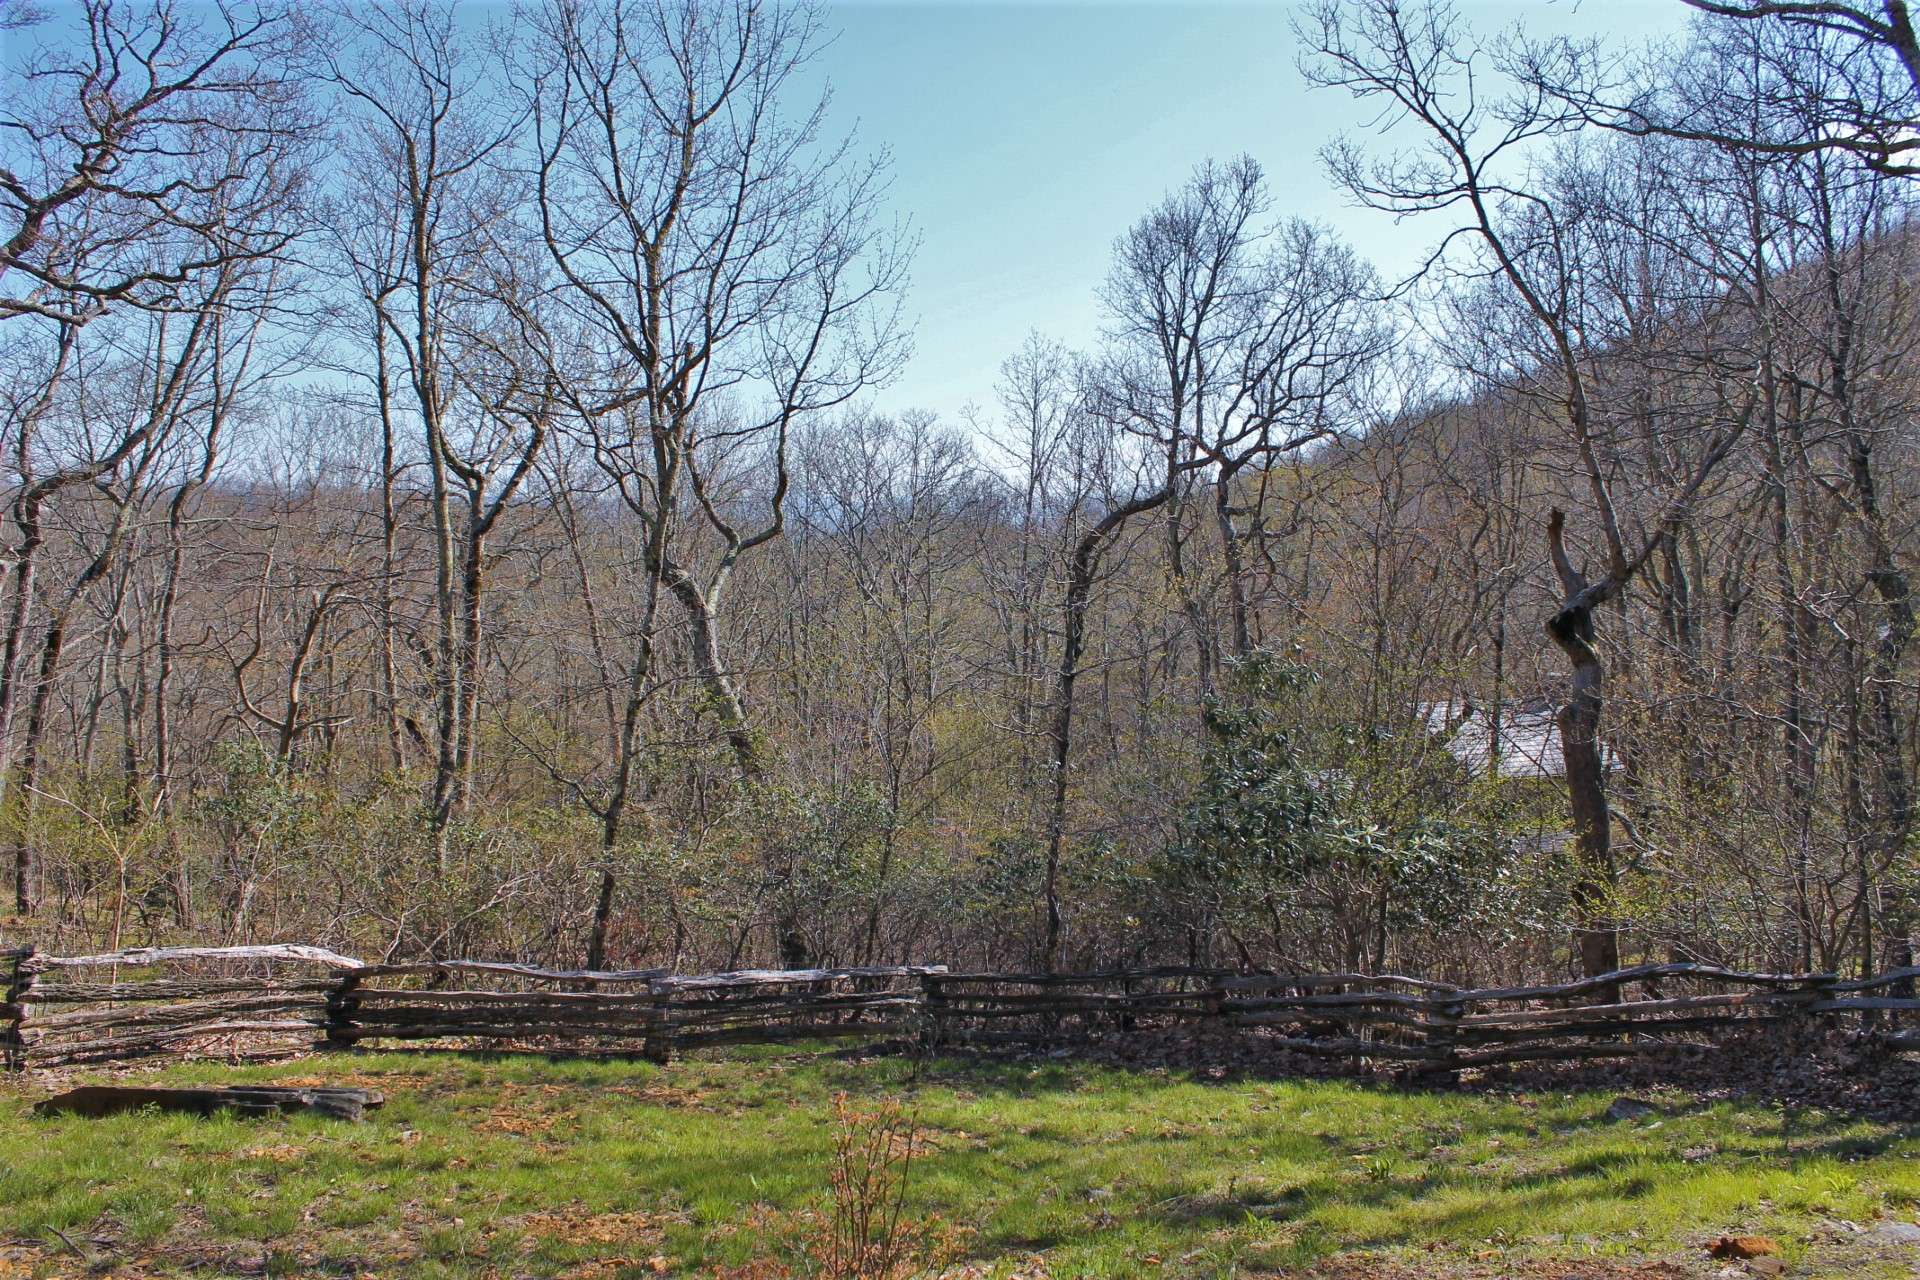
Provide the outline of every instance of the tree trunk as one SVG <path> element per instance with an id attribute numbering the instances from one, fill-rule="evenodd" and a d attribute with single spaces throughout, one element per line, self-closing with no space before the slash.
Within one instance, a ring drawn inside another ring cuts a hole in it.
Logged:
<path id="1" fill-rule="evenodd" d="M 385 327 L 377 318 L 373 326 L 376 352 L 376 395 L 381 425 L 381 504 L 382 560 L 379 600 L 381 634 L 380 653 L 380 688 L 390 767 L 398 774 L 406 768 L 405 746 L 400 719 L 394 617 L 396 600 L 394 586 L 397 558 L 397 525 L 395 495 L 395 437 Z"/>
<path id="2" fill-rule="evenodd" d="M 435 554 L 435 601 L 438 632 L 434 666 L 436 709 L 435 769 L 430 818 L 441 872 L 450 870 L 448 832 L 458 801 L 459 680 L 455 570 L 445 446 L 437 426 L 430 423 L 427 430 L 432 486 L 431 505 Z"/>
<path id="3" fill-rule="evenodd" d="M 1043 949 L 1043 970 L 1053 973 L 1059 963 L 1064 927 L 1060 888 L 1060 871 L 1066 830 L 1072 719 L 1075 687 L 1084 646 L 1086 614 L 1100 556 L 1108 539 L 1132 516 L 1148 511 L 1169 499 L 1170 487 L 1138 498 L 1112 511 L 1080 538 L 1072 558 L 1063 609 L 1063 638 L 1050 726 L 1052 786 L 1046 833 L 1047 841 L 1044 892 L 1046 922 Z"/>
<path id="4" fill-rule="evenodd" d="M 1600 733 L 1604 703 L 1604 669 L 1595 647 L 1594 609 L 1617 591 L 1608 581 L 1591 588 L 1572 567 L 1562 544 L 1564 515 L 1556 509 L 1549 524 L 1549 538 L 1567 597 L 1561 609 L 1547 622 L 1547 632 L 1573 665 L 1567 699 L 1558 716 L 1575 854 L 1575 879 L 1572 889 L 1574 941 L 1584 977 L 1595 977 L 1620 968 L 1619 931 L 1612 906 L 1617 874 L 1611 847 L 1611 813 L 1605 785 L 1605 765 Z"/>
<path id="5" fill-rule="evenodd" d="M 0 647 L 0 800 L 12 794 L 13 750 L 12 726 L 19 700 L 20 660 L 30 619 L 38 556 L 42 543 L 37 511 L 15 517 L 24 531 L 13 574 L 13 594 L 3 649 Z M 30 842 L 22 838 L 15 844 L 14 857 L 16 915 L 27 916 L 33 912 L 33 851 Z"/>
<path id="6" fill-rule="evenodd" d="M 741 775 L 748 778 L 756 777 L 765 770 L 760 746 L 751 730 L 742 698 L 720 655 L 716 624 L 706 596 L 686 572 L 673 572 L 671 588 L 687 612 L 692 632 L 692 656 L 713 711 L 719 719 Z"/>

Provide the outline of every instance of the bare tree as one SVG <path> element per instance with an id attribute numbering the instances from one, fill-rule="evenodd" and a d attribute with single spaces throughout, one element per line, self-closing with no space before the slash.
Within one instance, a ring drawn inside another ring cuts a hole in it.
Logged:
<path id="1" fill-rule="evenodd" d="M 516 293 L 507 225 L 514 207 L 496 159 L 512 139 L 520 118 L 499 110 L 483 64 L 466 47 L 451 9 L 408 0 L 343 9 L 339 20 L 355 37 L 328 70 L 352 116 L 347 172 L 352 214 L 342 244 L 373 323 L 376 403 L 389 436 L 395 412 L 388 377 L 388 351 L 397 351 L 424 446 L 435 552 L 435 770 L 429 812 L 444 862 L 448 828 L 467 800 L 476 744 L 488 537 L 529 473 L 550 424 L 546 401 L 530 409 L 522 372 L 483 374 L 481 365 L 500 365 L 505 336 L 519 327 L 498 315 L 500 287 Z"/>
<path id="2" fill-rule="evenodd" d="M 241 2 L 198 11 L 166 0 L 146 4 L 83 0 L 78 15 L 86 38 L 29 52 L 14 69 L 0 121 L 0 214 L 6 221 L 0 245 L 0 318 L 37 317 L 59 323 L 80 323 L 118 304 L 162 305 L 176 288 L 231 257 L 236 246 L 248 257 L 277 252 L 296 234 L 280 215 L 293 179 L 286 154 L 309 127 L 295 61 L 307 34 L 292 7 Z"/>
<path id="3" fill-rule="evenodd" d="M 1395 122 L 1409 122 L 1427 136 L 1424 148 L 1373 160 L 1349 141 L 1327 149 L 1329 169 L 1363 204 L 1400 216 L 1463 209 L 1467 215 L 1429 260 L 1429 270 L 1445 262 L 1447 251 L 1463 233 L 1485 250 L 1475 270 L 1503 281 L 1538 337 L 1538 378 L 1549 385 L 1599 529 L 1601 571 L 1591 578 L 1568 544 L 1565 512 L 1556 507 L 1547 521 L 1547 540 L 1563 597 L 1546 628 L 1573 668 L 1559 722 L 1569 803 L 1581 868 L 1574 889 L 1578 952 L 1585 972 L 1593 976 L 1619 968 L 1619 940 L 1610 905 L 1617 873 L 1601 734 L 1605 669 L 1597 631 L 1597 609 L 1618 598 L 1687 515 L 1702 487 L 1745 429 L 1751 407 L 1699 443 L 1686 467 L 1662 493 L 1646 535 L 1630 547 L 1616 498 L 1613 470 L 1602 455 L 1611 431 L 1601 421 L 1594 397 L 1596 343 L 1570 212 L 1516 173 L 1530 150 L 1569 131 L 1578 116 L 1525 77 L 1510 77 L 1511 94 L 1491 96 L 1481 78 L 1495 61 L 1477 47 L 1451 7 L 1441 2 L 1408 8 L 1391 0 L 1366 0 L 1358 5 L 1319 4 L 1303 19 L 1300 32 L 1310 52 L 1302 70 L 1312 81 L 1385 106 Z"/>
<path id="4" fill-rule="evenodd" d="M 909 413 L 899 420 L 857 416 L 808 433 L 801 449 L 802 528 L 833 563 L 857 604 L 842 657 L 861 661 L 866 724 L 861 737 L 874 745 L 887 811 L 860 953 L 862 963 L 873 963 L 903 830 L 924 822 L 965 765 L 955 743 L 943 743 L 934 721 L 958 697 L 975 667 L 960 599 L 971 583 L 970 569 L 983 554 L 985 483 L 968 442 L 927 415 Z"/>
<path id="5" fill-rule="evenodd" d="M 1920 175 L 1920 52 L 1908 0 L 1683 0 L 1703 15 L 1702 32 L 1711 41 L 1728 41 L 1763 71 L 1765 93 L 1739 95 L 1735 112 L 1690 110 L 1694 104 L 1722 102 L 1718 81 L 1699 83 L 1694 94 L 1668 92 L 1669 82 L 1712 66 L 1698 59 L 1656 60 L 1652 67 L 1633 67 L 1602 42 L 1541 41 L 1520 56 L 1522 74 L 1592 124 L 1639 135 L 1660 135 L 1735 147 L 1783 159 L 1841 152 L 1884 174 L 1902 176 Z"/>
<path id="6" fill-rule="evenodd" d="M 1104 294 L 1114 343 L 1095 411 L 1148 440 L 1166 461 L 1171 493 L 1166 509 L 1167 570 L 1195 635 L 1202 688 L 1211 691 L 1222 645 L 1210 617 L 1212 592 L 1195 583 L 1187 545 L 1195 535 L 1186 518 L 1187 490 L 1198 482 L 1211 486 L 1209 529 L 1222 555 L 1229 652 L 1243 658 L 1252 648 L 1251 559 L 1263 549 L 1266 479 L 1274 461 L 1335 436 L 1355 420 L 1348 394 L 1390 343 L 1390 330 L 1366 304 L 1379 298 L 1369 270 L 1324 230 L 1299 220 L 1269 224 L 1270 197 L 1259 165 L 1244 156 L 1223 167 L 1210 162 L 1123 237 Z"/>
<path id="7" fill-rule="evenodd" d="M 201 15 L 164 2 L 142 7 L 90 0 L 80 9 L 87 40 L 31 52 L 11 80 L 0 135 L 0 207 L 10 224 L 0 245 L 0 312 L 12 350 L 33 367 L 26 394 L 8 404 L 13 536 L 5 560 L 11 593 L 0 665 L 0 785 L 12 769 L 24 637 L 29 628 L 47 504 L 64 491 L 92 484 L 148 451 L 198 370 L 198 341 L 220 305 L 224 290 L 205 281 L 229 279 L 240 265 L 281 254 L 296 234 L 301 147 L 310 127 L 292 66 L 305 32 L 288 10 L 239 4 Z M 37 436 L 75 366 L 82 330 L 106 314 L 130 309 L 185 312 L 188 348 L 123 436 L 105 441 L 86 433 L 79 453 L 46 448 Z M 16 901 L 24 914 L 32 899 L 25 860 L 17 866 Z"/>
<path id="8" fill-rule="evenodd" d="M 1872 436 L 1856 385 L 1861 325 L 1886 314 L 1886 303 L 1850 280 L 1870 258 L 1866 245 L 1898 241 L 1885 182 L 1920 175 L 1920 57 L 1908 4 L 1802 3 L 1795 0 L 1686 0 L 1705 15 L 1695 47 L 1649 66 L 1624 69 L 1601 48 L 1551 40 L 1526 49 L 1518 64 L 1526 80 L 1593 123 L 1618 133 L 1709 143 L 1742 178 L 1740 198 L 1751 211 L 1746 262 L 1732 275 L 1747 282 L 1764 341 L 1759 382 L 1768 434 L 1775 545 L 1788 541 L 1787 472 L 1803 463 L 1808 428 L 1794 425 L 1809 393 L 1837 418 L 1846 449 L 1845 484 L 1828 484 L 1868 552 L 1863 576 L 1885 611 L 1872 652 L 1872 691 L 1859 746 L 1875 759 L 1876 857 L 1885 860 L 1906 843 L 1915 808 L 1900 716 L 1889 695 L 1917 627 L 1910 576 L 1890 534 Z M 1804 681 L 1811 617 L 1795 603 L 1784 561 L 1775 564 L 1782 602 L 1792 612 L 1782 623 L 1786 721 L 1799 827 L 1807 833 L 1815 769 Z M 1796 249 L 1798 258 L 1775 271 L 1819 278 L 1818 289 L 1766 280 L 1766 243 L 1776 239 Z M 1896 892 L 1888 910 L 1894 967 L 1911 963 L 1910 909 Z M 1794 893 L 1806 901 L 1810 835 L 1803 833 Z M 1801 371 L 1794 339 L 1810 340 L 1824 368 Z M 1803 955 L 1811 956 L 1810 906 L 1801 921 Z M 1781 219 L 1813 235 L 1775 229 Z"/>
<path id="9" fill-rule="evenodd" d="M 1002 617 L 1004 666 L 1012 683 L 1012 726 L 1022 746 L 1018 768 L 1022 795 L 1035 795 L 1042 759 L 1027 745 L 1042 741 L 1045 706 L 1051 686 L 1046 663 L 1053 641 L 1048 623 L 1054 579 L 1066 557 L 1057 520 L 1066 498 L 1066 464 L 1076 433 L 1086 431 L 1089 421 L 1081 409 L 1077 358 L 1058 342 L 1032 332 L 1015 353 L 1002 361 L 997 389 L 1001 412 L 1001 430 L 991 438 L 1004 465 L 1012 471 L 1009 482 L 1014 510 L 1013 557 L 1004 567 L 990 560 L 986 568 L 993 582 L 991 597 Z"/>
<path id="10" fill-rule="evenodd" d="M 818 46 L 817 18 L 809 8 L 759 2 L 637 4 L 624 1 L 589 10 L 555 3 L 537 13 L 531 99 L 540 238 L 563 282 L 562 296 L 613 369 L 593 396 L 574 395 L 593 457 L 646 530 L 646 565 L 688 620 L 694 662 L 741 773 L 754 775 L 765 765 L 726 646 L 723 619 L 728 588 L 741 559 L 778 538 L 785 528 L 791 434 L 798 421 L 841 405 L 892 375 L 906 349 L 895 306 L 907 259 L 905 243 L 877 214 L 886 170 L 823 136 L 824 100 L 795 116 L 785 114 L 795 74 Z M 652 645 L 643 632 L 628 689 L 643 689 Z M 601 937 L 613 892 L 607 878 L 595 933 Z M 704 559 L 684 528 L 690 522 L 713 549 Z"/>
<path id="11" fill-rule="evenodd" d="M 720 545 L 704 572 L 685 560 L 677 538 L 658 539 L 659 571 L 693 627 L 695 657 L 736 759 L 750 773 L 760 761 L 735 675 L 724 657 L 719 620 L 726 587 L 742 556 L 780 536 L 784 528 L 790 432 L 797 420 L 845 403 L 890 376 L 906 348 L 893 302 L 906 266 L 904 244 L 877 216 L 885 169 L 823 138 L 824 101 L 794 119 L 783 116 L 781 97 L 818 43 L 817 19 L 808 8 L 738 0 L 725 5 L 619 3 L 594 11 L 554 5 L 537 18 L 543 57 L 532 102 L 542 237 L 584 324 L 620 363 L 621 378 L 588 413 L 595 453 L 637 515 L 665 529 L 691 515 Z M 720 492 L 721 472 L 747 457 L 766 482 L 749 500 Z M 638 431 L 601 428 L 626 409 Z"/>
<path id="12" fill-rule="evenodd" d="M 83 474 L 92 494 L 105 500 L 110 513 L 89 556 L 53 600 L 35 652 L 12 803 L 20 825 L 15 848 L 16 907 L 23 916 L 33 909 L 34 845 L 28 830 L 50 707 L 76 606 L 113 571 L 172 434 L 186 418 L 203 410 L 216 328 L 240 265 L 231 263 L 182 325 L 170 314 L 150 311 L 132 335 L 138 346 L 98 359 L 98 382 L 111 391 L 81 400 L 61 436 L 65 455 L 74 460 L 43 480 L 31 480 L 28 452 L 15 457 L 25 485 L 16 498 L 16 522 L 35 551 L 42 536 L 41 511 L 47 497 L 78 482 L 65 478 Z M 17 604 L 6 638 L 4 669 L 0 669 L 0 708 L 10 707 L 29 678 L 22 661 L 28 621 L 25 608 Z M 14 586 L 18 593 L 31 589 L 24 576 Z"/>

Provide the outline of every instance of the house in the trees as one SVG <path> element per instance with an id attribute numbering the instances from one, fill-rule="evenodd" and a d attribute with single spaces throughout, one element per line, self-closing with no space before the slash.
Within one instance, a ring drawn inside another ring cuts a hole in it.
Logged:
<path id="1" fill-rule="evenodd" d="M 1421 703 L 1420 716 L 1453 756 L 1476 778 L 1492 776 L 1502 779 L 1556 779 L 1564 776 L 1565 770 L 1556 706 L 1549 698 L 1508 699 L 1492 705 L 1483 705 L 1471 699 Z M 1614 768 L 1612 753 L 1602 750 L 1608 769 Z"/>
<path id="2" fill-rule="evenodd" d="M 1471 699 L 1421 703 L 1419 713 L 1431 733 L 1474 779 L 1493 777 L 1536 795 L 1539 818 L 1547 825 L 1527 843 L 1538 852 L 1557 852 L 1570 838 L 1564 827 L 1564 796 L 1557 782 L 1566 775 L 1556 704 L 1549 698 L 1508 699 L 1488 706 Z M 1618 767 L 1615 754 L 1602 743 L 1602 761 L 1609 772 Z"/>

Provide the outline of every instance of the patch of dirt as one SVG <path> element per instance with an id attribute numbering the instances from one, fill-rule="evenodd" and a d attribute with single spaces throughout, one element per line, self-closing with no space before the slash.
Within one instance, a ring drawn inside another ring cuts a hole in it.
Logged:
<path id="1" fill-rule="evenodd" d="M 502 1134 L 527 1138 L 547 1136 L 561 1116 L 524 1112 L 495 1107 L 473 1122 L 471 1127 L 476 1133 L 490 1135 Z"/>
<path id="2" fill-rule="evenodd" d="M 291 1144 L 275 1144 L 273 1145 L 247 1149 L 239 1153 L 242 1158 L 266 1160 L 275 1163 L 291 1163 L 301 1159 L 309 1152 L 307 1147 Z"/>
<path id="3" fill-rule="evenodd" d="M 1866 1224 L 1843 1220 L 1823 1220 L 1806 1240 L 1806 1252 L 1798 1264 L 1786 1267 L 1779 1273 L 1791 1277 L 1809 1274 L 1844 1276 L 1876 1274 L 1895 1269 L 1907 1274 L 1920 1275 L 1920 1227 L 1910 1221 L 1886 1219 Z"/>
<path id="4" fill-rule="evenodd" d="M 644 1259 L 624 1257 L 597 1259 L 558 1273 L 558 1280 L 611 1280 L 615 1277 L 638 1270 L 643 1273 L 670 1274 L 673 1270 L 672 1260 L 663 1255 L 655 1255 Z"/>
<path id="5" fill-rule="evenodd" d="M 0 1280 L 31 1276 L 44 1280 L 78 1280 L 82 1277 L 110 1275 L 115 1280 L 150 1280 L 184 1271 L 224 1276 L 259 1273 L 264 1266 L 264 1251 L 258 1246 L 208 1246 L 177 1249 L 166 1244 L 131 1255 L 120 1251 L 112 1241 L 95 1234 L 67 1233 L 74 1247 L 84 1251 L 85 1261 L 65 1245 L 36 1242 L 0 1243 Z"/>
<path id="6" fill-rule="evenodd" d="M 374 1072 L 355 1072 L 325 1076 L 301 1076 L 273 1080 L 276 1087 L 351 1087 L 372 1089 L 383 1092 L 395 1089 L 407 1089 L 420 1090 L 445 1086 L 446 1081 L 424 1072 L 395 1070 Z"/>
<path id="7" fill-rule="evenodd" d="M 1268 1273 L 1277 1280 L 1425 1280 L 1627 1280 L 1688 1280 L 1702 1273 L 1670 1262 L 1621 1263 L 1594 1261 L 1515 1260 L 1477 1261 L 1450 1266 L 1428 1262 L 1404 1262 L 1362 1254 L 1338 1256 L 1302 1270 Z"/>
<path id="8" fill-rule="evenodd" d="M 516 1231 L 541 1240 L 549 1240 L 572 1246 L 649 1246 L 658 1243 L 663 1235 L 662 1220 L 656 1215 L 640 1212 L 589 1213 L 584 1206 L 574 1205 L 550 1212 L 538 1212 L 502 1220 L 492 1229 L 498 1231 Z"/>
<path id="9" fill-rule="evenodd" d="M 643 1086 L 612 1086 L 597 1091 L 616 1095 L 651 1105 L 712 1112 L 719 1109 L 710 1099 L 710 1091 L 695 1087 L 684 1087 L 661 1083 L 653 1083 Z"/>
<path id="10" fill-rule="evenodd" d="M 937 1280 L 1039 1280 L 1053 1280 L 1053 1274 L 1042 1259 L 1034 1257 L 1016 1262 L 1008 1270 L 1006 1260 L 966 1263 L 937 1272 Z"/>

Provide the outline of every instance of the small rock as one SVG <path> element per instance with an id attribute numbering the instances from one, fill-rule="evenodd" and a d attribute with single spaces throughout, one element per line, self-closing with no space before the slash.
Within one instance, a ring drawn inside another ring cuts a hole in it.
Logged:
<path id="1" fill-rule="evenodd" d="M 1867 1233 L 1870 1239 L 1878 1243 L 1909 1245 L 1920 1245 L 1920 1225 L 1902 1222 L 1885 1222 L 1875 1226 Z"/>
<path id="2" fill-rule="evenodd" d="M 1653 1113 L 1656 1108 L 1645 1100 L 1623 1095 L 1615 1099 L 1606 1110 L 1605 1119 L 1615 1122 L 1637 1120 Z"/>
<path id="3" fill-rule="evenodd" d="M 1772 1239 L 1761 1236 L 1721 1236 L 1708 1245 L 1707 1251 L 1713 1258 L 1743 1260 L 1779 1253 L 1779 1246 Z"/>
<path id="4" fill-rule="evenodd" d="M 1096 1187 L 1087 1189 L 1085 1193 L 1086 1199 L 1091 1202 L 1097 1202 L 1109 1200 L 1113 1197 L 1113 1191 L 1108 1188 Z"/>
<path id="5" fill-rule="evenodd" d="M 1778 1257 L 1765 1256 L 1751 1260 L 1745 1265 L 1749 1275 L 1764 1277 L 1783 1277 L 1787 1271 L 1787 1265 Z"/>

